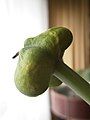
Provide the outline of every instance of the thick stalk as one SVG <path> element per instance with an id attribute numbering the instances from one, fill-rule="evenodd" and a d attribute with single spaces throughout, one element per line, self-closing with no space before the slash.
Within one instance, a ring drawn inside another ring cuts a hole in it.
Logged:
<path id="1" fill-rule="evenodd" d="M 54 74 L 58 79 L 61 79 L 59 80 L 63 82 L 69 87 L 79 96 L 90 105 L 90 84 L 86 81 L 80 76 L 70 68 L 64 63 L 60 61 L 59 63 L 58 61 L 57 67 Z"/>

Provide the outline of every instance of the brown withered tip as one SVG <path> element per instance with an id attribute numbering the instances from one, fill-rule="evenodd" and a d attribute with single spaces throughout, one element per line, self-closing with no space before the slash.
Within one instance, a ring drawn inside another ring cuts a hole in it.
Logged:
<path id="1" fill-rule="evenodd" d="M 17 52 L 12 58 L 12 59 L 16 58 L 19 54 L 19 52 Z"/>

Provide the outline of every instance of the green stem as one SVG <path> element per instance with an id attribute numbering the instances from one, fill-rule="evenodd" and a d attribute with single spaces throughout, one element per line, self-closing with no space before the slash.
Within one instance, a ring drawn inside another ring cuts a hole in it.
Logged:
<path id="1" fill-rule="evenodd" d="M 61 79 L 59 80 L 63 82 L 69 87 L 79 96 L 90 105 L 90 84 L 81 77 L 75 72 L 64 63 L 60 61 L 57 65 L 57 67 L 54 74 L 58 79 Z"/>

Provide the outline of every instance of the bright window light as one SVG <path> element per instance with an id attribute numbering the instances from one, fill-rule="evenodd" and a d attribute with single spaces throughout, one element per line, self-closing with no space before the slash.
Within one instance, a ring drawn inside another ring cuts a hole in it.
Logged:
<path id="1" fill-rule="evenodd" d="M 20 93 L 16 88 L 14 82 L 14 74 L 16 66 L 18 60 L 18 56 L 17 58 L 13 60 L 12 57 L 13 55 L 23 47 L 24 40 L 30 37 L 34 36 L 40 33 L 48 28 L 48 17 L 47 0 L 0 0 L 0 64 L 1 70 L 0 77 L 0 120 L 50 120 L 50 116 L 49 101 L 48 92 L 47 90 L 44 94 L 34 98 L 30 97 L 28 97 Z"/>

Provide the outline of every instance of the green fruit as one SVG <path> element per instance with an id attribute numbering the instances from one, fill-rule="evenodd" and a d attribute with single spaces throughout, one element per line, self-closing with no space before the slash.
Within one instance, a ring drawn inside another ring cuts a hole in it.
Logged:
<path id="1" fill-rule="evenodd" d="M 20 91 L 24 94 L 30 96 L 36 96 L 41 94 L 42 93 L 48 88 L 50 79 L 51 76 L 54 71 L 54 69 L 55 61 L 54 61 L 52 56 L 46 51 L 39 47 L 32 47 L 30 48 L 23 48 L 19 53 L 19 62 L 18 62 L 15 74 L 15 82 L 16 86 L 19 90 Z"/>
<path id="2" fill-rule="evenodd" d="M 62 83 L 60 80 L 53 75 L 52 75 L 50 79 L 49 86 L 50 87 L 55 87 L 61 85 Z"/>
<path id="3" fill-rule="evenodd" d="M 56 27 L 58 28 L 53 28 L 49 29 L 45 32 L 44 32 L 37 36 L 32 38 L 28 38 L 24 43 L 24 48 L 20 50 L 19 55 L 19 59 L 16 70 L 15 75 L 15 82 L 16 86 L 19 90 L 20 91 L 24 94 L 30 96 L 36 96 L 42 94 L 49 86 L 51 87 L 60 85 L 62 82 L 56 78 L 53 74 L 56 67 L 57 62 L 59 59 L 62 60 L 62 57 L 66 48 L 71 44 L 72 40 L 72 34 L 67 28 L 61 27 Z"/>
<path id="4" fill-rule="evenodd" d="M 55 28 L 51 28 L 46 31 L 35 37 L 26 39 L 24 43 L 24 47 L 37 46 L 39 46 L 43 48 L 48 50 L 54 57 L 56 57 L 57 60 L 58 58 L 57 59 L 58 55 L 62 58 L 64 51 L 71 43 L 72 41 L 72 33 L 67 28 L 61 27 L 57 27 Z M 55 77 L 56 76 L 51 76 L 49 86 L 52 87 L 60 85 L 62 82 Z"/>
<path id="5" fill-rule="evenodd" d="M 37 36 L 33 38 L 29 38 L 25 40 L 24 45 L 24 47 L 31 46 L 39 46 L 43 48 L 44 49 L 46 49 L 51 52 L 51 54 L 55 57 L 59 56 L 58 55 L 58 54 L 62 54 L 60 56 L 62 57 L 65 50 L 66 49 L 68 48 L 71 43 L 73 38 L 72 34 L 70 30 L 64 27 L 55 27 L 51 28 Z"/>

